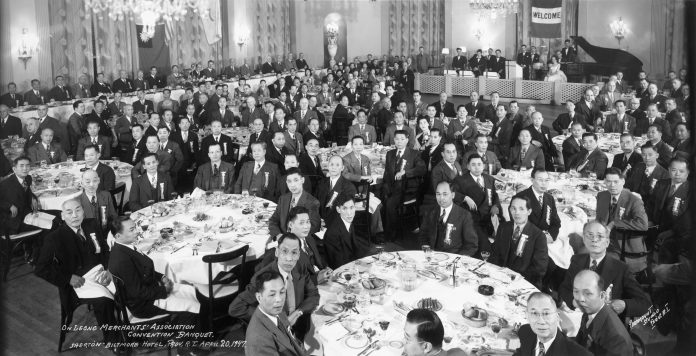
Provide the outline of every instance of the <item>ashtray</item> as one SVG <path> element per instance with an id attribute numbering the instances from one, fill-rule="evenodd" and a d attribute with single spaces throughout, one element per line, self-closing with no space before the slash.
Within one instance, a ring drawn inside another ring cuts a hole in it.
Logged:
<path id="1" fill-rule="evenodd" d="M 478 292 L 483 295 L 488 296 L 490 296 L 494 294 L 494 287 L 493 287 L 489 285 L 480 285 L 478 288 Z"/>

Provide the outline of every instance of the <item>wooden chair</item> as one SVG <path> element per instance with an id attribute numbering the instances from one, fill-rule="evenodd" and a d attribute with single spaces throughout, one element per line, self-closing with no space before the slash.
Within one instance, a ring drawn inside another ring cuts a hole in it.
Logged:
<path id="1" fill-rule="evenodd" d="M 354 199 L 355 203 L 356 217 L 361 217 L 353 222 L 354 226 L 359 227 L 364 226 L 367 233 L 368 241 L 372 242 L 373 238 L 371 229 L 372 221 L 372 215 L 369 210 L 370 198 L 370 191 L 371 183 L 365 180 L 361 180 L 360 182 L 354 182 L 358 193 Z"/>
<path id="2" fill-rule="evenodd" d="M 123 206 L 125 198 L 125 192 L 126 184 L 122 182 L 117 183 L 115 188 L 109 191 L 112 197 L 112 202 L 113 200 L 114 207 L 119 215 L 123 215 Z"/>
<path id="3" fill-rule="evenodd" d="M 246 261 L 246 255 L 250 246 L 246 245 L 235 250 L 223 253 L 203 256 L 202 259 L 204 263 L 208 264 L 208 285 L 196 284 L 196 289 L 203 298 L 207 300 L 208 306 L 208 326 L 210 331 L 215 331 L 214 322 L 227 317 L 227 308 L 231 302 L 246 286 L 244 282 L 244 273 Z M 241 258 L 241 262 L 230 270 L 221 272 L 213 277 L 213 264 L 223 264 L 228 265 L 237 258 Z M 216 300 L 222 315 L 216 318 Z M 224 314 L 222 311 L 224 305 Z"/>
<path id="4" fill-rule="evenodd" d="M 2 266 L 3 270 L 3 281 L 6 282 L 11 267 L 12 257 L 16 247 L 20 246 L 25 240 L 38 235 L 43 231 L 40 229 L 30 231 L 22 232 L 15 234 L 10 234 L 6 229 L 2 235 L 2 247 L 0 252 L 0 256 L 3 260 Z"/>
<path id="5" fill-rule="evenodd" d="M 420 219 L 419 208 L 422 202 L 423 195 L 422 192 L 424 177 L 416 176 L 417 177 L 402 178 L 402 190 L 401 199 L 397 207 L 397 212 L 399 219 L 403 222 L 415 218 L 417 222 L 417 226 L 420 227 Z M 400 223 L 398 228 L 401 235 L 403 233 L 404 223 Z"/>
<path id="6" fill-rule="evenodd" d="M 74 311 L 83 304 L 73 295 L 72 287 L 62 288 L 59 287 L 59 296 L 61 308 L 61 325 L 59 333 L 58 352 L 60 353 L 64 351 L 62 347 L 68 332 L 68 327 L 72 323 Z"/>

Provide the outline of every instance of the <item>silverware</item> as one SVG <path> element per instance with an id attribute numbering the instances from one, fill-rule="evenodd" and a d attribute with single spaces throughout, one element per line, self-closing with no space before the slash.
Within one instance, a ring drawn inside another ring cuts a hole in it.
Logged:
<path id="1" fill-rule="evenodd" d="M 176 249 L 171 252 L 171 254 L 173 254 L 178 251 L 187 246 L 189 244 L 187 243 L 183 245 Z"/>
<path id="2" fill-rule="evenodd" d="M 379 350 L 382 347 L 378 344 L 374 344 L 376 345 L 369 351 L 365 354 L 362 356 L 367 356 L 374 352 L 375 351 Z"/>
<path id="3" fill-rule="evenodd" d="M 484 264 L 485 264 L 485 261 L 481 261 L 481 262 L 477 264 L 474 268 L 469 271 L 474 272 Z"/>
<path id="4" fill-rule="evenodd" d="M 356 334 L 358 331 L 357 330 L 349 332 L 342 336 L 335 340 L 338 341 L 339 341 L 349 336 Z"/>
<path id="5" fill-rule="evenodd" d="M 399 260 L 402 260 L 402 258 L 399 252 L 397 250 L 396 254 Z"/>
<path id="6" fill-rule="evenodd" d="M 374 341 L 373 341 L 364 348 L 361 352 L 357 354 L 357 356 L 361 356 L 365 354 L 369 350 L 371 350 L 378 341 L 376 340 Z"/>

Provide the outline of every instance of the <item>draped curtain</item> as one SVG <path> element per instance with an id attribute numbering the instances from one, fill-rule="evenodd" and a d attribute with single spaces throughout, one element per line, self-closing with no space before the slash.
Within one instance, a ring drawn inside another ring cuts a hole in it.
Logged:
<path id="1" fill-rule="evenodd" d="M 389 51 L 391 55 L 409 55 L 418 53 L 419 46 L 423 46 L 425 53 L 438 56 L 445 43 L 445 0 L 389 0 Z"/>
<path id="2" fill-rule="evenodd" d="M 539 38 L 531 37 L 531 1 L 521 1 L 518 15 L 517 28 L 518 38 L 516 52 L 521 51 L 521 45 L 536 46 L 543 59 L 548 59 L 548 53 L 550 49 L 553 52 L 562 48 L 564 41 L 572 36 L 576 36 L 578 31 L 578 22 L 579 0 L 563 0 L 562 5 L 562 11 L 563 17 L 561 27 L 561 38 Z"/>
<path id="3" fill-rule="evenodd" d="M 251 64 L 260 65 L 269 54 L 274 60 L 276 55 L 284 55 L 289 53 L 291 40 L 290 11 L 291 8 L 289 0 L 256 0 L 255 3 L 252 31 L 255 37 L 253 41 L 255 48 L 254 53 L 261 58 L 249 58 Z"/>
<path id="4" fill-rule="evenodd" d="M 210 45 L 206 36 L 204 24 L 198 13 L 189 12 L 181 21 L 172 21 L 167 23 L 165 27 L 167 32 L 166 35 L 170 56 L 170 61 L 172 65 L 177 64 L 182 68 L 188 68 L 193 63 L 202 63 L 205 68 L 208 60 L 212 60 L 217 63 L 221 63 L 222 57 L 222 41 L 218 41 Z"/>
<path id="5" fill-rule="evenodd" d="M 114 80 L 119 77 L 120 70 L 135 74 L 139 68 L 139 56 L 136 26 L 134 22 L 127 18 L 122 21 L 116 21 L 112 20 L 107 16 L 102 18 L 95 17 L 95 23 L 97 55 L 97 71 L 104 73 L 109 80 Z M 135 78 L 134 74 L 131 78 Z"/>
<path id="6" fill-rule="evenodd" d="M 657 0 L 652 0 L 652 7 L 651 16 L 652 26 L 651 39 L 652 47 L 650 51 L 650 63 L 644 63 L 645 69 L 656 78 L 664 77 L 669 70 L 673 70 L 677 71 L 681 68 L 686 66 L 687 60 L 687 54 L 686 50 L 688 45 L 686 37 L 685 10 L 685 0 L 673 0 L 669 1 Z"/>

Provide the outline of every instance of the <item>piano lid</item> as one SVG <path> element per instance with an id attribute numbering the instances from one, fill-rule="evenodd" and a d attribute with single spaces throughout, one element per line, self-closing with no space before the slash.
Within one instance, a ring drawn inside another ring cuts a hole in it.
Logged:
<path id="1" fill-rule="evenodd" d="M 623 50 L 612 48 L 599 47 L 591 44 L 581 36 L 571 36 L 575 44 L 597 63 L 609 67 L 621 68 L 630 72 L 631 73 L 624 73 L 626 78 L 632 78 L 632 75 L 637 75 L 638 72 L 642 70 L 643 62 L 632 54 Z"/>

